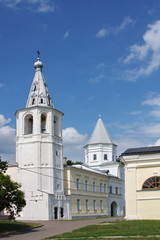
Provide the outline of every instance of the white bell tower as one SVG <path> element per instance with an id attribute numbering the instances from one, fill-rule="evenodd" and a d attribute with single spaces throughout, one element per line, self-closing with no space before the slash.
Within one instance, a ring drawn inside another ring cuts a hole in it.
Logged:
<path id="1" fill-rule="evenodd" d="M 19 181 L 22 185 L 22 189 L 25 193 L 25 197 L 27 203 L 21 215 L 21 219 L 26 219 L 33 220 L 31 219 L 46 220 L 64 218 L 70 218 L 67 214 L 68 202 L 64 196 L 63 175 L 62 133 L 62 119 L 63 113 L 54 108 L 47 86 L 42 73 L 43 63 L 39 60 L 39 54 L 37 60 L 34 64 L 35 74 L 31 87 L 26 106 L 26 108 L 18 110 L 16 113 L 17 126 L 16 151 L 16 160 L 18 164 L 18 169 Z"/>

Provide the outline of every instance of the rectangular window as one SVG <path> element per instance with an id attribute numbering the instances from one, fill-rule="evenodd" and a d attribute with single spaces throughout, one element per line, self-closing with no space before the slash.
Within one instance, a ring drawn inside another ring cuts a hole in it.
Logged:
<path id="1" fill-rule="evenodd" d="M 103 192 L 102 189 L 102 183 L 100 183 L 100 192 L 102 193 Z"/>
<path id="2" fill-rule="evenodd" d="M 95 212 L 96 209 L 96 200 L 93 200 L 93 208 Z"/>
<path id="3" fill-rule="evenodd" d="M 80 190 L 80 181 L 78 177 L 76 181 L 76 186 L 77 190 Z"/>
<path id="4" fill-rule="evenodd" d="M 77 211 L 80 211 L 81 209 L 80 203 L 80 199 L 77 199 Z"/>
<path id="5" fill-rule="evenodd" d="M 108 192 L 112 193 L 112 186 L 110 186 L 110 191 Z"/>
<path id="6" fill-rule="evenodd" d="M 118 187 L 116 187 L 116 194 L 118 194 Z"/>
<path id="7" fill-rule="evenodd" d="M 97 155 L 95 154 L 93 154 L 93 160 L 97 160 Z"/>
<path id="8" fill-rule="evenodd" d="M 87 198 L 86 203 L 86 211 L 90 210 L 89 209 L 89 202 Z"/>
<path id="9" fill-rule="evenodd" d="M 94 180 L 93 185 L 93 192 L 96 192 L 96 182 Z"/>
<path id="10" fill-rule="evenodd" d="M 100 209 L 103 210 L 103 200 L 100 200 Z"/>
<path id="11" fill-rule="evenodd" d="M 106 193 L 106 184 L 104 184 L 104 193 Z"/>
<path id="12" fill-rule="evenodd" d="M 85 180 L 85 191 L 88 191 L 88 180 Z"/>
<path id="13" fill-rule="evenodd" d="M 108 159 L 107 154 L 104 154 L 104 160 L 107 160 Z"/>

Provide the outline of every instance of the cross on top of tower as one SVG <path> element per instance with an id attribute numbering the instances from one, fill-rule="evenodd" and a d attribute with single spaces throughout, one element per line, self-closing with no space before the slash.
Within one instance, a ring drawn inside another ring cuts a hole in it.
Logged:
<path id="1" fill-rule="evenodd" d="M 37 52 L 37 56 L 39 60 L 40 55 L 40 51 L 38 49 Z"/>

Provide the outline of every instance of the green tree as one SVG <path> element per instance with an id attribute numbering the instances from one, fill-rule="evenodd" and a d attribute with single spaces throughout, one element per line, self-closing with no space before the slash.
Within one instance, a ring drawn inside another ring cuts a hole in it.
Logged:
<path id="1" fill-rule="evenodd" d="M 78 165 L 82 165 L 83 163 L 79 161 L 75 162 L 74 162 L 71 160 L 67 160 L 66 164 L 68 165 L 66 166 Z"/>
<path id="2" fill-rule="evenodd" d="M 18 189 L 22 186 L 16 182 L 12 181 L 9 175 L 5 175 L 6 169 L 7 171 L 8 166 L 7 162 L 3 161 L 2 162 L 0 157 L 0 212 L 4 210 L 6 210 L 9 215 L 9 219 L 15 219 L 15 218 L 26 204 L 26 202 L 24 198 L 24 192 Z"/>

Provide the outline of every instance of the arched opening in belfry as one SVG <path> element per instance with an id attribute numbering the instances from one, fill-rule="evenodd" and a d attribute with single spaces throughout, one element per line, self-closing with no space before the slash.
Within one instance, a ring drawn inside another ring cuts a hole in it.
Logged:
<path id="1" fill-rule="evenodd" d="M 33 118 L 32 114 L 29 114 L 25 116 L 24 121 L 24 134 L 32 134 L 33 132 Z"/>
<path id="2" fill-rule="evenodd" d="M 54 135 L 59 136 L 60 135 L 59 130 L 59 120 L 57 116 L 54 116 Z"/>
<path id="3" fill-rule="evenodd" d="M 111 204 L 111 214 L 112 218 L 113 216 L 117 216 L 117 204 L 114 200 Z"/>
<path id="4" fill-rule="evenodd" d="M 42 115 L 41 113 L 41 133 L 46 133 L 46 125 L 47 115 L 43 113 Z"/>

